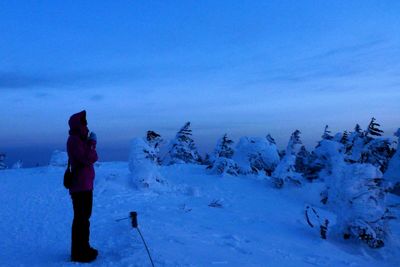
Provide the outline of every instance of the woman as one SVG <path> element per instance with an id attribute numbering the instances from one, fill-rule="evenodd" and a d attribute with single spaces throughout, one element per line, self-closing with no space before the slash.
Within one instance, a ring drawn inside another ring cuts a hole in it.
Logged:
<path id="1" fill-rule="evenodd" d="M 90 228 L 90 218 L 92 210 L 93 196 L 93 183 L 95 175 L 93 164 L 98 160 L 96 149 L 97 137 L 92 131 L 89 136 L 89 130 L 87 126 L 86 112 L 85 110 L 71 116 L 69 120 L 69 137 L 67 143 L 67 150 L 73 176 L 72 186 L 68 189 L 72 199 L 74 214 L 72 229 L 71 256 L 71 261 L 82 262 L 90 262 L 96 259 L 98 251 L 90 246 L 89 242 Z"/>

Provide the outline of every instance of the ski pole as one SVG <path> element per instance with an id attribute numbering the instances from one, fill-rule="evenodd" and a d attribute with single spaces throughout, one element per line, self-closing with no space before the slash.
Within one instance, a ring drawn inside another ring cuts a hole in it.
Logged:
<path id="1" fill-rule="evenodd" d="M 134 212 L 130 212 L 131 224 L 133 228 L 137 229 L 138 232 L 144 244 L 150 260 L 153 267 L 154 267 L 154 264 L 150 254 L 149 250 L 141 232 L 139 228 L 138 227 L 137 216 L 137 212 L 133 211 Z"/>

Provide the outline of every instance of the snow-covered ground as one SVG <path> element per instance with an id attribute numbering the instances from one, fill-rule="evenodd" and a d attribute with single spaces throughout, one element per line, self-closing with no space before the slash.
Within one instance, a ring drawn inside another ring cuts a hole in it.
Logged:
<path id="1" fill-rule="evenodd" d="M 308 184 L 300 188 L 286 188 L 279 190 L 271 187 L 267 179 L 258 177 L 223 177 L 206 174 L 204 166 L 186 164 L 160 167 L 161 174 L 169 184 L 156 191 L 135 188 L 130 182 L 127 162 L 96 163 L 96 174 L 93 212 L 91 220 L 91 244 L 100 250 L 99 258 L 91 265 L 98 266 L 151 266 L 146 251 L 136 230 L 131 228 L 129 220 L 115 221 L 120 218 L 127 217 L 130 211 L 137 211 L 140 230 L 146 240 L 156 266 L 349 266 L 353 267 L 380 266 L 400 266 L 400 220 L 391 220 L 392 236 L 384 248 L 374 250 L 363 244 L 333 238 L 321 239 L 318 232 L 307 225 L 304 218 L 304 208 L 307 202 L 318 206 L 321 184 Z M 0 172 L 0 266 L 71 266 L 80 265 L 69 261 L 70 233 L 72 218 L 72 207 L 69 195 L 62 185 L 63 167 L 48 166 L 39 168 L 6 170 Z M 219 207 L 208 206 L 212 202 L 223 205 Z M 392 195 L 394 203 L 400 201 Z"/>

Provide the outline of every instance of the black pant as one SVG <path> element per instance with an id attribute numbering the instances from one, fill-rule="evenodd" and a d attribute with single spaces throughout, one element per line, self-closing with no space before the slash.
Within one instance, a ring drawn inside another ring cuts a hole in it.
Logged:
<path id="1" fill-rule="evenodd" d="M 85 191 L 79 192 L 71 193 L 72 203 L 73 203 L 74 215 L 72 227 L 72 231 L 71 254 L 76 255 L 83 254 L 87 252 L 90 246 L 89 242 L 90 230 L 90 219 L 92 211 L 93 195 L 93 191 Z"/>

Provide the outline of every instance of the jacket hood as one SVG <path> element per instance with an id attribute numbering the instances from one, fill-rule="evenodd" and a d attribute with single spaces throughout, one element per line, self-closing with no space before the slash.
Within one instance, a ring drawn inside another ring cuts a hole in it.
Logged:
<path id="1" fill-rule="evenodd" d="M 76 134 L 82 135 L 83 134 L 83 129 L 86 128 L 87 124 L 86 115 L 86 111 L 84 110 L 80 112 L 72 115 L 70 118 L 68 123 L 70 128 L 69 132 L 71 135 Z"/>

